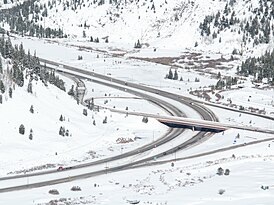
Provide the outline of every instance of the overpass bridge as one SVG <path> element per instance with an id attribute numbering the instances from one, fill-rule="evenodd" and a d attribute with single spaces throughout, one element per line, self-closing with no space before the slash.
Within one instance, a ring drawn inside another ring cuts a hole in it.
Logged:
<path id="1" fill-rule="evenodd" d="M 274 134 L 274 130 L 264 129 L 257 127 L 238 125 L 236 125 L 224 123 L 213 121 L 209 121 L 200 119 L 196 119 L 183 117 L 167 116 L 163 116 L 156 114 L 152 114 L 139 112 L 135 112 L 120 110 L 115 109 L 111 108 L 106 108 L 113 112 L 123 113 L 123 114 L 139 116 L 147 117 L 156 119 L 157 120 L 161 123 L 166 125 L 166 126 L 178 128 L 186 128 L 194 130 L 210 132 L 214 132 L 216 133 L 225 131 L 229 129 L 237 129 L 263 133 L 270 134 Z M 101 108 L 105 108 L 107 107 L 103 107 Z"/>
<path id="2" fill-rule="evenodd" d="M 169 127 L 176 128 L 186 128 L 191 129 L 197 131 L 214 132 L 219 133 L 217 132 L 222 132 L 228 129 L 229 128 L 225 126 L 208 123 L 205 120 L 202 122 L 193 121 L 193 119 L 172 119 L 160 118 L 156 118 L 159 122 Z"/>

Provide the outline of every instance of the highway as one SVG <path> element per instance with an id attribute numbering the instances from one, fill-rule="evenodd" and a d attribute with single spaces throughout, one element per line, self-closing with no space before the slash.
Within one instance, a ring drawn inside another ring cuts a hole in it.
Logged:
<path id="1" fill-rule="evenodd" d="M 92 77 L 93 82 L 102 84 L 106 86 L 110 86 L 117 89 L 124 91 L 126 85 L 126 92 L 128 92 L 141 97 L 159 105 L 166 110 L 169 114 L 174 115 L 181 117 L 187 117 L 180 110 L 165 101 L 159 99 L 143 93 L 129 88 L 131 87 L 150 92 L 155 93 L 154 89 L 139 85 L 133 84 L 129 85 L 123 81 L 111 78 L 88 71 L 84 71 L 80 69 L 76 68 L 68 67 L 72 70 L 78 72 L 82 71 L 82 74 L 88 75 Z M 141 152 L 141 153 L 162 145 L 182 134 L 183 129 L 169 129 L 165 136 L 151 143 L 132 151 L 119 155 L 96 161 L 75 166 L 70 169 L 62 171 L 62 173 L 68 171 L 77 169 L 115 161 L 116 160 L 123 159 L 130 156 L 137 155 Z M 126 167 L 134 165 L 141 163 L 170 154 L 184 148 L 195 144 L 207 135 L 201 131 L 192 138 L 183 144 L 182 144 L 164 152 L 147 158 L 108 169 L 108 172 L 120 170 L 124 169 Z M 0 192 L 43 186 L 54 184 L 85 177 L 92 176 L 105 173 L 104 169 L 96 171 L 73 176 L 62 178 L 55 179 L 50 181 L 28 184 L 23 184 L 18 186 L 0 189 Z M 2 181 L 22 178 L 31 177 L 42 175 L 54 174 L 57 170 L 50 170 L 50 171 L 21 175 L 5 177 L 0 179 Z M 210 120 L 215 120 L 217 119 L 213 113 L 209 112 L 202 107 L 193 105 L 188 103 L 188 105 L 198 111 L 203 118 L 203 119 Z M 170 93 L 163 93 L 165 92 L 156 94 L 171 97 L 179 102 L 180 100 L 178 96 L 174 96 Z M 94 77 L 105 80 L 103 81 L 94 79 Z M 115 85 L 114 86 L 113 82 L 117 83 L 123 86 Z M 83 76 L 78 76 L 74 74 L 77 77 L 83 78 Z M 106 82 L 106 79 L 110 81 L 111 83 Z M 64 65 L 64 68 L 67 69 L 67 66 Z M 60 72 L 64 72 L 63 70 Z"/>
<path id="2" fill-rule="evenodd" d="M 60 72 L 61 73 L 65 73 L 72 74 L 80 78 L 85 78 L 83 79 L 87 78 L 82 75 L 88 76 L 93 82 L 106 85 L 107 86 L 114 86 L 114 84 L 113 83 L 121 85 L 123 85 L 123 87 L 116 87 L 116 90 L 117 89 L 128 92 L 127 88 L 132 88 L 155 94 L 177 101 L 186 105 L 199 113 L 202 118 L 202 119 L 210 121 L 218 121 L 218 119 L 216 115 L 209 109 L 203 106 L 199 103 L 193 103 L 193 99 L 176 94 L 150 87 L 139 84 L 128 82 L 123 81 L 112 77 L 96 73 L 91 71 L 79 69 L 79 68 L 74 67 L 62 64 L 52 61 L 41 58 L 39 58 L 40 62 L 40 63 L 44 63 L 47 65 L 51 65 L 55 66 L 55 70 Z M 95 78 L 100 79 L 105 81 L 105 84 L 103 81 L 95 80 Z M 111 83 L 106 83 L 106 82 L 110 82 Z M 63 65 L 60 67 L 58 66 Z"/>
<path id="3" fill-rule="evenodd" d="M 168 120 L 173 122 L 175 121 L 181 123 L 194 123 L 199 124 L 202 126 L 222 126 L 222 129 L 236 128 L 237 129 L 246 129 L 246 128 L 219 123 L 217 117 L 208 109 L 191 99 L 167 92 L 144 86 L 127 82 L 112 78 L 92 72 L 64 65 L 64 69 L 68 69 L 74 72 L 78 72 L 78 75 L 74 73 L 75 76 L 84 79 L 89 79 L 96 83 L 115 88 L 135 95 L 150 101 L 160 106 L 173 116 L 161 116 L 157 115 L 148 117 L 153 117 L 159 120 Z M 30 184 L 23 184 L 16 186 L 0 188 L 0 192 L 6 192 L 52 185 L 99 175 L 107 173 L 113 172 L 145 166 L 162 163 L 166 163 L 169 161 L 154 162 L 154 160 L 172 153 L 195 145 L 212 136 L 213 133 L 199 132 L 191 138 L 177 145 L 158 154 L 140 159 L 132 162 L 127 162 L 123 164 L 105 168 L 101 168 L 74 175 L 63 177 L 56 172 L 56 170 L 48 171 L 41 173 L 37 173 L 18 176 L 13 176 L 0 179 L 4 181 L 12 179 L 24 178 L 27 177 L 51 174 L 58 178 L 49 180 L 29 183 Z M 92 162 L 78 165 L 71 169 L 62 171 L 63 174 L 71 170 L 76 171 L 92 166 L 106 164 L 118 160 L 124 159 L 130 156 L 136 155 L 140 152 L 144 152 L 164 144 L 178 136 L 183 132 L 182 129 L 169 129 L 165 136 L 151 143 L 132 151 L 123 154 Z M 198 112 L 201 116 L 203 120 L 191 119 L 186 118 L 187 116 L 178 109 L 165 101 L 136 90 L 141 90 L 146 92 L 150 92 L 158 95 L 178 101 L 187 105 Z M 183 160 L 189 158 L 193 158 L 237 148 L 246 145 L 239 145 L 221 149 L 182 158 L 175 160 Z M 124 113 L 144 116 L 148 113 L 130 113 L 124 110 Z M 251 131 L 262 131 L 257 128 L 252 128 Z M 73 74 L 67 71 L 55 69 L 58 71 Z M 60 64 L 51 62 L 49 64 L 57 66 Z M 259 141 L 258 143 L 269 140 L 270 139 Z M 85 77 L 81 75 L 86 75 L 92 77 Z M 248 145 L 255 144 L 256 143 L 248 143 Z M 215 122 L 209 122 L 211 121 L 217 121 Z"/>

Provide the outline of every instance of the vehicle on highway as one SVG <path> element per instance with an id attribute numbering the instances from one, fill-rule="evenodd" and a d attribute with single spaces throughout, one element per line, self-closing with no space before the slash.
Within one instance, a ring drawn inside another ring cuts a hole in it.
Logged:
<path id="1" fill-rule="evenodd" d="M 64 66 L 60 64 L 60 66 L 59 64 L 57 68 L 59 69 L 63 69 L 64 67 Z"/>
<path id="2" fill-rule="evenodd" d="M 72 167 L 67 167 L 59 166 L 57 170 L 57 171 L 61 171 L 65 170 L 72 169 Z"/>
<path id="3" fill-rule="evenodd" d="M 128 203 L 133 204 L 139 204 L 140 200 L 127 200 Z"/>
<path id="4" fill-rule="evenodd" d="M 57 168 L 57 171 L 61 171 L 64 170 L 64 167 L 60 166 Z"/>

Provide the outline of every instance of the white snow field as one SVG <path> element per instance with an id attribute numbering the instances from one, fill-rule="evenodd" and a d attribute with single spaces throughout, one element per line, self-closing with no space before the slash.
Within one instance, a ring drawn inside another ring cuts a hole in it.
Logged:
<path id="1" fill-rule="evenodd" d="M 155 161 L 170 160 L 175 161 L 175 166 L 171 167 L 171 161 L 158 165 L 139 168 L 129 170 L 62 184 L 34 189 L 0 194 L 0 204 L 48 204 L 52 203 L 61 204 L 127 204 L 136 200 L 141 204 L 244 204 L 271 204 L 274 198 L 272 186 L 273 150 L 274 145 L 272 141 L 247 146 L 198 158 L 176 161 L 180 158 L 249 142 L 274 137 L 269 135 L 236 130 L 230 130 L 214 135 L 197 145 Z M 151 119 L 148 124 L 141 123 L 141 117 L 126 116 L 104 110 L 97 112 L 89 112 L 87 117 L 82 114 L 83 106 L 77 104 L 70 96 L 54 87 L 45 87 L 38 81 L 33 87 L 34 94 L 26 94 L 26 87 L 15 89 L 13 98 L 6 101 L 0 106 L 1 112 L 1 123 L 5 127 L 1 131 L 1 149 L 6 150 L 1 153 L 1 172 L 3 177 L 9 172 L 22 170 L 47 164 L 53 164 L 54 169 L 60 165 L 71 165 L 121 153 L 146 143 L 153 141 L 153 136 L 160 137 L 168 128 Z M 143 84 L 176 93 L 193 97 L 187 92 L 191 89 L 198 89 L 202 86 L 209 86 L 216 83 L 216 79 L 182 69 L 178 73 L 185 79 L 190 78 L 182 82 L 169 80 L 164 78 L 170 67 L 158 64 L 129 59 L 125 57 L 119 58 L 113 58 L 105 54 L 95 52 L 79 51 L 74 48 L 55 43 L 50 44 L 36 39 L 23 39 L 15 38 L 14 43 L 23 42 L 25 49 L 36 50 L 38 56 L 44 58 L 111 76 L 127 81 Z M 99 85 L 89 81 L 84 81 L 87 89 L 86 98 L 94 97 L 95 103 L 102 106 L 124 110 L 128 107 L 131 111 L 166 114 L 160 108 L 130 94 Z M 224 101 L 229 98 L 237 104 L 245 106 L 256 105 L 266 109 L 268 115 L 273 109 L 271 102 L 273 98 L 273 90 L 264 90 L 255 88 L 247 79 L 247 87 L 236 92 L 228 91 L 223 91 Z M 274 129 L 272 121 L 254 116 L 228 111 L 210 106 L 221 122 Z M 190 137 L 194 132 L 188 131 L 181 137 L 144 155 L 148 156 L 172 147 Z M 137 136 L 142 136 L 141 141 L 137 140 L 132 143 L 123 145 L 123 149 L 115 141 L 118 137 L 133 138 Z M 67 126 L 73 136 L 69 137 L 59 137 L 58 132 L 61 125 Z M 190 116 L 196 116 L 191 110 L 175 102 L 169 101 L 180 108 Z M 219 167 L 230 170 L 230 174 L 220 176 L 216 174 Z M 18 127 L 22 122 L 26 128 L 26 134 L 23 136 L 18 133 Z M 65 80 L 67 91 L 74 81 L 62 76 Z M 28 138 L 29 128 L 33 128 L 34 138 L 31 142 Z M 60 195 L 52 195 L 47 192 L 52 189 L 57 189 Z M 74 186 L 79 186 L 82 191 L 74 192 L 70 190 Z M 64 122 L 58 121 L 61 113 L 67 118 Z M 31 114 L 28 107 L 33 104 L 35 113 Z M 84 56 L 82 61 L 76 61 L 77 54 Z M 101 123 L 106 115 L 108 119 L 108 124 Z M 200 82 L 193 82 L 198 75 Z M 92 123 L 94 118 L 96 122 L 96 127 Z M 30 177 L 27 183 L 32 182 Z M 269 187 L 265 190 L 260 187 Z"/>
<path id="2" fill-rule="evenodd" d="M 101 6 L 95 5 L 89 0 L 84 0 L 85 6 L 74 11 L 63 8 L 65 1 L 61 0 L 56 2 L 56 7 L 48 10 L 48 17 L 38 21 L 41 25 L 61 28 L 70 36 L 66 39 L 42 39 L 14 36 L 10 37 L 14 44 L 23 44 L 25 49 L 35 53 L 39 57 L 95 72 L 125 81 L 144 85 L 189 97 L 205 103 L 204 99 L 191 95 L 190 91 L 207 90 L 218 81 L 216 74 L 235 77 L 237 66 L 249 56 L 259 56 L 267 50 L 273 49 L 273 39 L 267 44 L 261 44 L 253 47 L 252 43 L 242 44 L 242 34 L 237 33 L 238 26 L 220 31 L 221 42 L 211 37 L 201 37 L 199 26 L 205 16 L 223 10 L 228 1 L 204 0 L 192 0 L 122 1 L 119 9 L 107 3 Z M 221 205 L 225 204 L 242 205 L 272 205 L 274 200 L 273 162 L 274 158 L 274 135 L 231 129 L 221 133 L 210 135 L 199 143 L 170 155 L 149 162 L 143 166 L 115 173 L 106 173 L 100 176 L 44 187 L 4 193 L 0 193 L 0 205 L 67 205 L 86 204 L 119 205 L 137 202 L 142 205 Z M 8 91 L 4 95 L 3 102 L 0 106 L 0 177 L 50 169 L 55 170 L 60 166 L 70 166 L 105 158 L 127 152 L 160 138 L 169 129 L 154 119 L 149 119 L 147 124 L 142 122 L 142 117 L 127 116 L 102 109 L 98 112 L 88 110 L 88 116 L 83 115 L 84 106 L 79 104 L 68 94 L 51 85 L 45 86 L 39 81 L 33 81 L 33 94 L 27 93 L 27 78 L 23 88 L 15 87 L 12 98 L 8 98 Z M 231 90 L 223 90 L 209 93 L 212 105 L 205 105 L 216 114 L 220 122 L 274 130 L 273 120 L 237 112 L 238 108 L 231 112 L 214 106 L 214 104 L 225 106 L 230 101 L 237 106 L 250 107 L 264 111 L 267 116 L 274 117 L 274 89 L 263 84 L 257 85 L 252 84 L 252 77 L 241 78 L 242 83 Z M 95 104 L 108 108 L 167 115 L 162 109 L 139 97 L 85 80 L 86 92 L 85 98 L 94 98 Z M 187 130 L 178 138 L 145 153 L 116 162 L 83 169 L 43 176 L 49 180 L 65 175 L 82 173 L 108 167 L 113 167 L 127 162 L 144 158 L 167 150 L 191 138 L 197 131 Z M 238 0 L 233 7 L 241 20 L 248 19 L 252 14 L 248 9 L 259 7 L 259 0 Z M 159 97 L 176 106 L 192 118 L 200 118 L 199 114 L 186 106 L 171 100 Z M 67 92 L 75 82 L 69 77 L 58 74 L 65 82 Z M 165 78 L 170 69 L 178 72 L 179 80 L 170 80 Z M 204 66 L 205 61 L 218 61 L 223 60 L 219 66 Z M 69 136 L 63 137 L 58 134 L 61 126 L 69 130 Z M 36 178 L 28 177 L 21 179 L 21 184 L 29 184 L 34 182 Z M 231 54 L 234 49 L 242 50 L 243 56 L 236 55 L 231 61 Z M 13 181 L 0 181 L 0 187 L 14 186 Z M 148 62 L 164 56 L 169 63 Z M 19 134 L 18 129 L 22 123 L 25 127 L 25 135 Z M 142 49 L 132 48 L 138 39 L 142 44 Z M 7 1 L 12 4 L 4 5 L 0 2 L 0 8 L 6 8 L 19 1 Z M 99 37 L 100 43 L 90 42 L 90 36 Z M 230 175 L 218 175 L 217 171 L 220 167 Z M 133 140 L 128 143 L 116 143 L 121 138 Z M 266 139 L 270 141 L 249 145 L 248 143 Z M 56 188 L 60 195 L 53 195 L 48 192 Z M 82 191 L 71 191 L 72 186 L 79 186 Z M 206 156 L 184 159 L 202 153 Z M 30 128 L 33 130 L 33 140 L 29 139 Z M 10 66 L 8 62 L 4 62 L 4 71 Z M 60 115 L 66 118 L 63 122 L 59 121 Z M 34 108 L 33 115 L 29 110 L 32 104 Z M 38 4 L 49 3 L 45 0 L 41 0 Z M 207 153 L 215 150 L 220 150 L 213 154 Z M 77 60 L 78 56 L 82 56 L 83 60 Z M 107 116 L 107 124 L 102 122 Z M 231 148 L 225 152 L 222 148 Z M 0 25 L 8 30 L 7 25 Z M 108 37 L 109 43 L 103 42 Z M 222 96 L 219 100 L 216 93 Z M 87 37 L 83 38 L 83 30 Z M 85 23 L 90 26 L 84 28 Z"/>

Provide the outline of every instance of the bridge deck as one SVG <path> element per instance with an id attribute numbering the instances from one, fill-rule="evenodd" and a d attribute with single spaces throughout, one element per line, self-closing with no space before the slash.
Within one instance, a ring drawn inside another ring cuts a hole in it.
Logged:
<path id="1" fill-rule="evenodd" d="M 197 123 L 193 123 L 181 121 L 172 120 L 158 119 L 157 119 L 160 123 L 164 124 L 169 127 L 176 128 L 186 128 L 199 131 L 214 132 L 222 132 L 226 130 L 227 130 L 227 128 L 220 126 L 209 125 Z"/>

